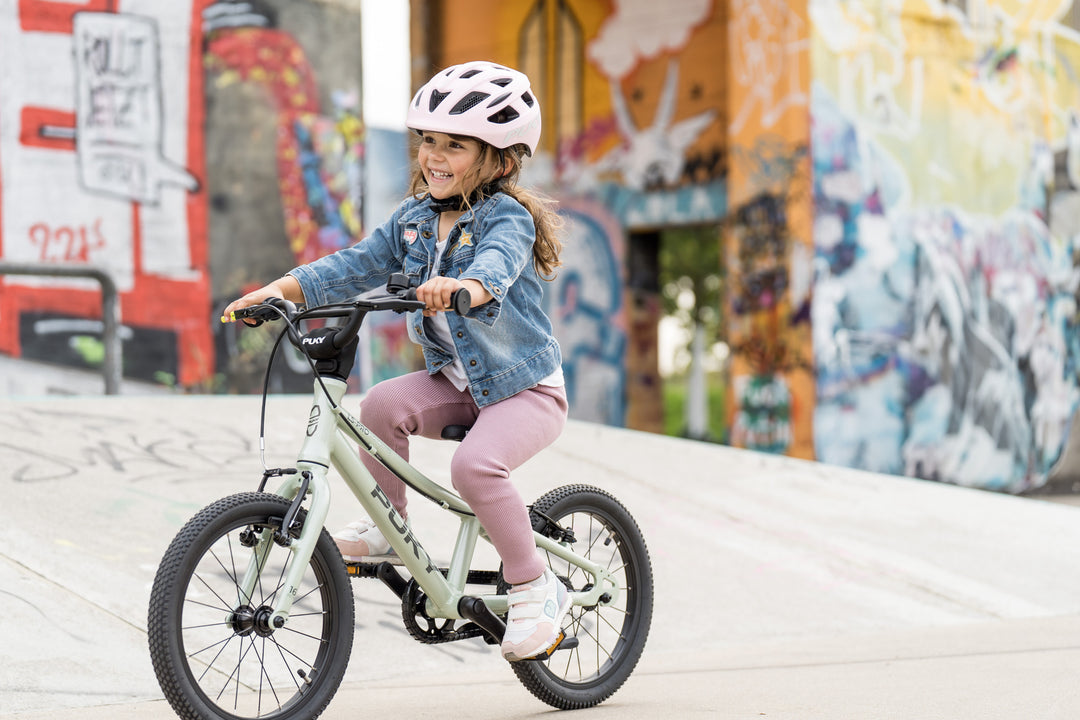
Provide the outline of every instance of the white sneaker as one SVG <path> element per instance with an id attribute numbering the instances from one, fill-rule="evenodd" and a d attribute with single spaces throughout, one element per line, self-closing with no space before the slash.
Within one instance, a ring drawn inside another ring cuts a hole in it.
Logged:
<path id="1" fill-rule="evenodd" d="M 397 557 L 395 553 L 381 532 L 370 519 L 365 518 L 360 521 L 352 523 L 333 534 L 333 538 L 345 561 L 350 562 L 359 562 L 389 556 Z"/>
<path id="2" fill-rule="evenodd" d="M 531 583 L 514 586 L 508 593 L 509 608 L 506 631 L 500 648 L 504 658 L 510 661 L 518 661 L 534 657 L 548 650 L 557 640 L 561 631 L 562 622 L 571 604 L 571 598 L 565 586 L 551 571 L 546 569 L 543 576 Z"/>

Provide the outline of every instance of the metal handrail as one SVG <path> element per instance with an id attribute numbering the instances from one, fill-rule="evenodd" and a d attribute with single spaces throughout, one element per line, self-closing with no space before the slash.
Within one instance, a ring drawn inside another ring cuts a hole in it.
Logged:
<path id="1" fill-rule="evenodd" d="M 0 260 L 0 274 L 26 275 L 56 277 L 82 277 L 94 279 L 102 286 L 102 306 L 104 357 L 103 369 L 105 385 L 105 394 L 112 395 L 119 394 L 122 375 L 122 348 L 119 329 L 121 320 L 119 298 L 116 284 L 111 275 L 105 270 L 90 266 L 79 266 L 8 262 Z"/>

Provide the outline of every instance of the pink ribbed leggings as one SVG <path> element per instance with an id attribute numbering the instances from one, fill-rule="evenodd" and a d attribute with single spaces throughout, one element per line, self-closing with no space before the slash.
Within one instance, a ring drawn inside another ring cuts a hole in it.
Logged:
<path id="1" fill-rule="evenodd" d="M 502 560 L 504 579 L 511 584 L 520 584 L 540 577 L 545 567 L 536 550 L 525 502 L 510 481 L 510 472 L 557 439 L 566 422 L 567 402 L 564 387 L 538 386 L 479 409 L 467 391 L 460 391 L 441 373 L 432 376 L 423 370 L 377 383 L 361 401 L 361 420 L 371 431 L 407 461 L 410 435 L 438 438 L 444 426 L 452 424 L 472 425 L 472 429 L 455 452 L 451 465 L 452 484 L 474 511 Z M 364 451 L 361 458 L 397 511 L 406 516 L 406 485 L 375 461 Z"/>

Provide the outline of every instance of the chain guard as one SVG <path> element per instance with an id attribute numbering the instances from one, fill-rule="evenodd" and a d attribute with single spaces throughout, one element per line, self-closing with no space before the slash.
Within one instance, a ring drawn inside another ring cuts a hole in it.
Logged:
<path id="1" fill-rule="evenodd" d="M 471 622 L 455 629 L 456 619 L 435 619 L 428 616 L 425 607 L 427 598 L 414 579 L 409 579 L 402 597 L 402 613 L 405 627 L 413 638 L 422 643 L 429 644 L 437 644 L 484 636 L 483 629 Z"/>

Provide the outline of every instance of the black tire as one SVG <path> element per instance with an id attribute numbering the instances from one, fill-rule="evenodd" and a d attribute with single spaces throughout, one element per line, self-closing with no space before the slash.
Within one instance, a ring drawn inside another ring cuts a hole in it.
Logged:
<path id="1" fill-rule="evenodd" d="M 575 533 L 575 551 L 614 572 L 621 590 L 619 598 L 609 606 L 572 607 L 564 626 L 568 637 L 577 637 L 579 647 L 557 651 L 546 661 L 529 660 L 511 663 L 515 675 L 535 697 L 557 709 L 578 709 L 594 706 L 614 694 L 630 676 L 643 651 L 650 628 L 653 606 L 653 582 L 650 558 L 640 530 L 631 515 L 613 496 L 602 490 L 584 485 L 570 485 L 550 491 L 535 502 L 530 512 L 535 530 L 543 532 L 549 518 Z M 549 553 L 546 560 L 553 572 L 575 591 L 583 590 L 590 578 L 581 570 Z"/>
<path id="2" fill-rule="evenodd" d="M 262 560 L 262 570 L 251 598 L 243 599 L 240 584 L 256 548 L 245 547 L 240 538 L 245 530 L 279 529 L 290 502 L 273 494 L 245 493 L 224 498 L 203 509 L 180 530 L 163 557 L 152 588 L 148 618 L 149 650 L 159 684 L 176 714 L 186 720 L 270 718 L 281 720 L 317 717 L 332 699 L 344 674 L 351 653 L 354 618 L 353 593 L 341 556 L 328 533 L 323 528 L 285 627 L 274 630 L 266 620 L 293 552 L 271 540 Z"/>

